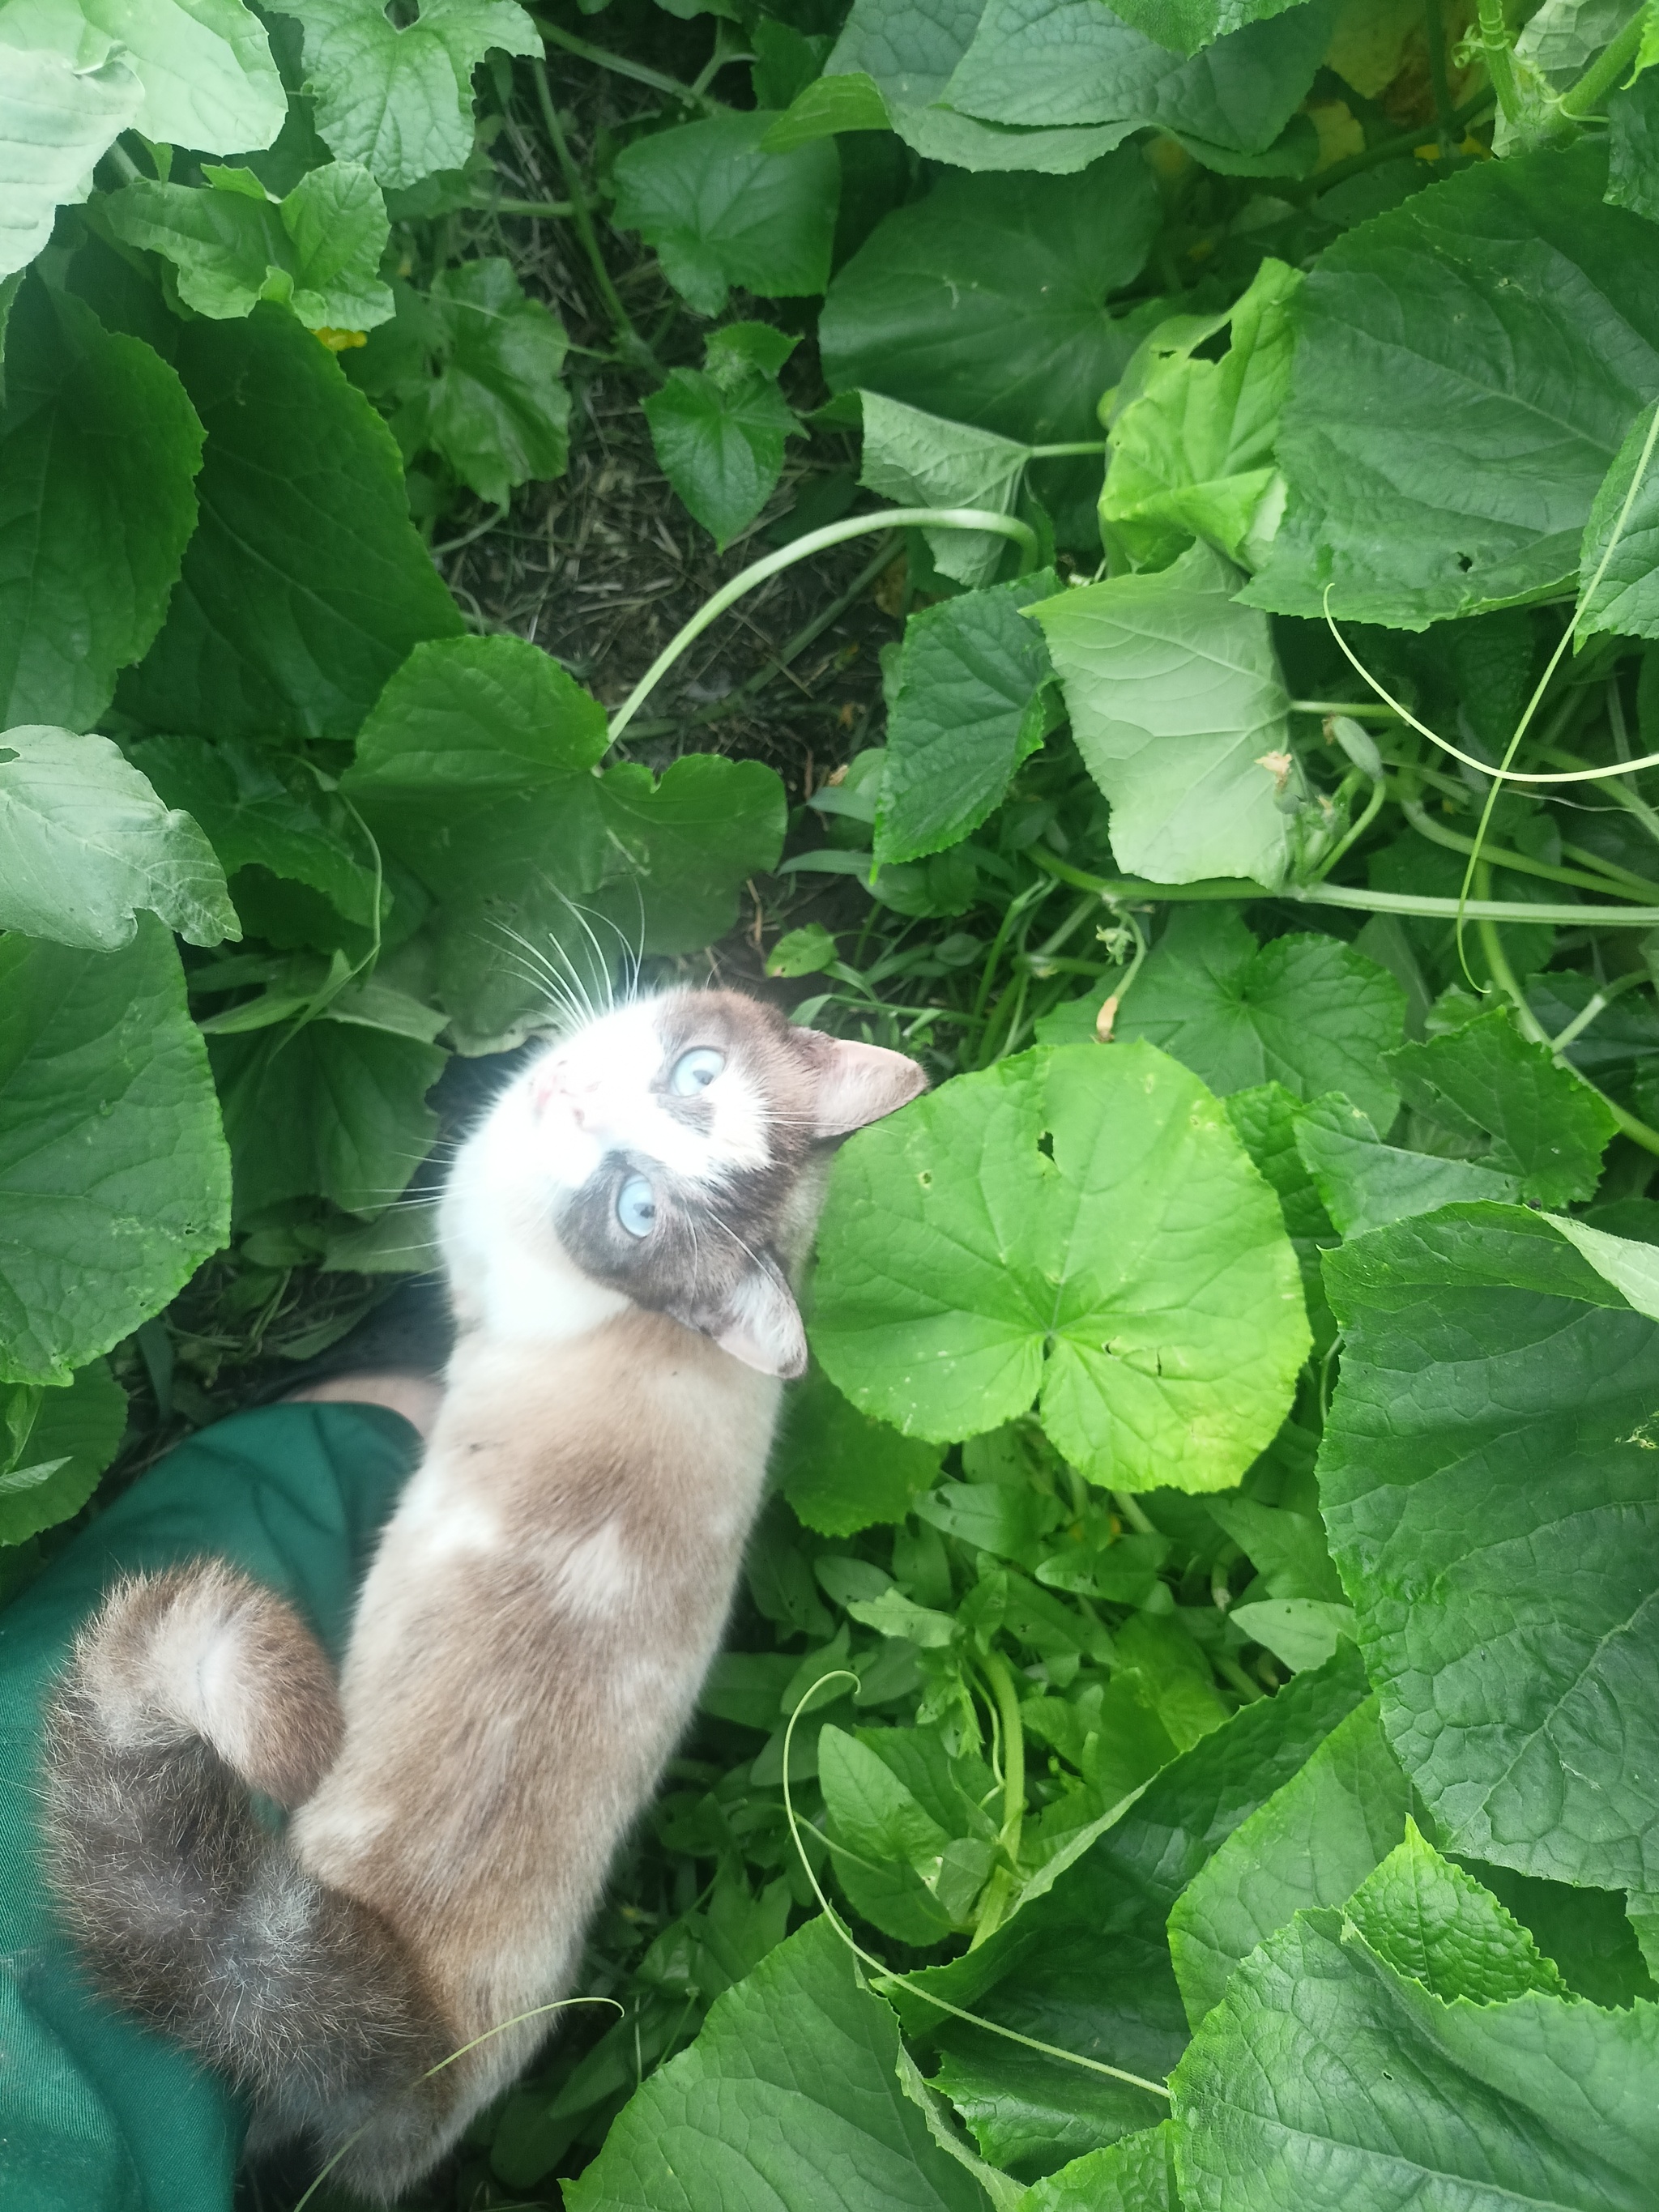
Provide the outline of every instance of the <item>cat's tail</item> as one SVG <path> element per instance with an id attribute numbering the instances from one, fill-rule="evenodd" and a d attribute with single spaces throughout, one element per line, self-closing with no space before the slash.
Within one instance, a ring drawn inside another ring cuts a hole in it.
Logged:
<path id="1" fill-rule="evenodd" d="M 44 1795 L 47 1874 L 69 1929 L 100 1990 L 179 2041 L 254 2097 L 258 2124 L 268 2140 L 307 2132 L 325 2157 L 362 2136 L 337 2172 L 365 2195 L 388 2196 L 413 2174 L 392 2151 L 440 2133 L 449 2077 L 421 2080 L 453 2043 L 405 1948 L 378 1913 L 307 1875 L 253 1808 L 251 1789 L 289 1808 L 309 1796 L 334 1758 L 342 1727 L 327 1661 L 304 1625 L 283 1601 L 217 1561 L 122 1582 L 82 1632 L 48 1711 Z"/>

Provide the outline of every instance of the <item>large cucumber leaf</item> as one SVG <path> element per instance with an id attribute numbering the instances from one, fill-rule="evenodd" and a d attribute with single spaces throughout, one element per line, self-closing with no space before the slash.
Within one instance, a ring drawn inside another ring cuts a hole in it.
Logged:
<path id="1" fill-rule="evenodd" d="M 170 809 L 107 738 L 46 727 L 27 726 L 0 732 L 0 927 L 88 949 L 114 949 L 132 940 L 138 909 L 153 910 L 192 944 L 208 946 L 240 934 L 214 850 L 191 816 Z"/>
<path id="2" fill-rule="evenodd" d="M 1571 587 L 1592 504 L 1636 414 L 1659 386 L 1659 229 L 1604 200 L 1606 153 L 1590 144 L 1476 166 L 1350 232 L 1322 254 L 1291 309 L 1297 337 L 1277 451 L 1291 493 L 1270 559 L 1243 594 L 1252 605 L 1306 616 L 1334 615 L 1416 629 L 1448 617 L 1538 599 Z"/>
<path id="3" fill-rule="evenodd" d="M 1650 1563 L 1659 1529 L 1659 1459 L 1650 1431 L 1659 1393 L 1659 1324 L 1637 1310 L 1542 1218 L 1525 1209 L 1477 1203 L 1395 1224 L 1326 1256 L 1327 1290 L 1346 1335 L 1343 1364 L 1319 1462 L 1322 1505 L 1392 1746 L 1453 1850 L 1536 1875 L 1615 1889 L 1659 1887 L 1659 1832 L 1653 1821 L 1651 1778 L 1659 1767 L 1659 1601 Z"/>
<path id="4" fill-rule="evenodd" d="M 157 919 L 141 915 L 133 942 L 116 952 L 84 952 L 11 935 L 0 940 L 0 1380 L 59 1383 L 159 1310 L 225 1238 L 228 1228 L 229 1166 L 204 1044 L 186 1011 L 183 975 L 171 934 Z"/>
<path id="5" fill-rule="evenodd" d="M 31 279 L 21 287 L 7 325 L 3 412 L 0 410 L 0 725 L 36 723 L 87 730 L 108 708 L 118 669 L 140 658 L 159 630 L 198 514 L 194 483 L 203 459 L 203 428 L 174 371 L 140 339 L 106 330 L 84 302 Z"/>
<path id="6" fill-rule="evenodd" d="M 812 1342 L 824 1368 L 856 1405 L 913 1434 L 947 1441 L 984 1431 L 1027 1410 L 1041 1392 L 1043 1425 L 1067 1459 L 1100 1483 L 1214 1491 L 1235 1483 L 1282 1420 L 1309 1340 L 1296 1261 L 1273 1194 L 1255 1172 L 1218 1103 L 1178 1063 L 1142 1044 L 1040 1048 L 955 1082 L 852 1139 L 837 1161 L 821 1238 Z"/>
<path id="7" fill-rule="evenodd" d="M 867 1989 L 839 1936 L 820 1917 L 770 1952 L 739 1985 L 719 1998 L 697 2042 L 647 2081 L 611 2128 L 598 2158 L 563 2192 L 571 2212 L 689 2212 L 691 2207 L 766 2205 L 804 2212 L 855 2199 L 900 2212 L 983 2212 L 985 2198 L 967 2166 L 940 2146 L 924 2085 L 902 2081 L 904 2057 L 891 2008 Z"/>
<path id="8" fill-rule="evenodd" d="M 162 629 L 143 664 L 123 680 L 119 702 L 144 728 L 211 737 L 350 736 L 413 645 L 462 630 L 462 619 L 409 519 L 403 468 L 391 433 L 367 400 L 347 383 L 334 358 L 287 310 L 263 302 L 243 321 L 194 320 L 179 331 L 175 365 L 209 434 L 198 492 L 202 514 Z"/>

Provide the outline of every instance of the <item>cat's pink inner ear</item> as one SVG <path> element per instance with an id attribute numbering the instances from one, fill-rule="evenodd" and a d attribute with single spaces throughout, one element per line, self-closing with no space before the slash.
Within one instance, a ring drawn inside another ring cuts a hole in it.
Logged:
<path id="1" fill-rule="evenodd" d="M 793 1380 L 806 1371 L 807 1350 L 803 1325 L 793 1297 L 780 1273 L 765 1262 L 744 1276 L 732 1306 L 714 1333 L 715 1341 L 731 1355 L 762 1373 Z"/>
<path id="2" fill-rule="evenodd" d="M 897 1052 L 858 1042 L 838 1040 L 814 1032 L 823 1049 L 820 1056 L 815 1113 L 815 1133 L 822 1139 L 844 1134 L 883 1117 L 909 1102 L 927 1087 L 927 1075 L 917 1062 Z"/>

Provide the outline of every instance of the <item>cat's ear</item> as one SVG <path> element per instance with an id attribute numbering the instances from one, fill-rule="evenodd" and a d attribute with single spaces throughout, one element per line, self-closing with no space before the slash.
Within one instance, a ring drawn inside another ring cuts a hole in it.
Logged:
<path id="1" fill-rule="evenodd" d="M 800 1316 L 787 1281 L 769 1256 L 763 1255 L 741 1278 L 719 1312 L 702 1319 L 701 1324 L 725 1352 L 763 1373 L 790 1380 L 805 1373 L 808 1351 Z"/>
<path id="2" fill-rule="evenodd" d="M 842 1135 L 883 1117 L 909 1102 L 927 1087 L 927 1075 L 918 1062 L 897 1052 L 861 1042 L 836 1039 L 817 1030 L 801 1030 L 796 1033 L 811 1042 L 817 1084 L 814 1134 L 822 1139 Z"/>

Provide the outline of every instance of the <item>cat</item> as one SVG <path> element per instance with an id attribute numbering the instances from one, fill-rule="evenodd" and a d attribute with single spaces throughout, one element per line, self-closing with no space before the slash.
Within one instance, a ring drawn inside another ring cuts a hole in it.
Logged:
<path id="1" fill-rule="evenodd" d="M 288 1603 L 222 1562 L 202 1560 L 118 1585 L 79 1638 L 49 1713 L 45 1791 L 48 1871 L 69 1929 L 97 1984 L 228 2075 L 253 2100 L 252 2149 L 301 2137 L 361 2197 L 389 2203 L 428 2171 L 530 2057 L 550 2025 L 544 2008 L 569 1993 L 610 1863 L 684 1730 L 721 1634 L 763 1483 L 783 1379 L 804 1371 L 806 1343 L 789 1280 L 811 1237 L 830 1141 L 902 1106 L 926 1086 L 921 1066 L 900 1054 L 792 1026 L 775 1008 L 729 991 L 676 989 L 604 1012 L 541 1054 L 512 1082 L 459 1152 L 440 1205 L 440 1241 L 459 1333 L 430 1443 L 383 1534 L 361 1595 L 337 1692 L 322 1650 Z M 250 1790 L 290 1812 L 284 1835 L 261 1825 Z"/>

